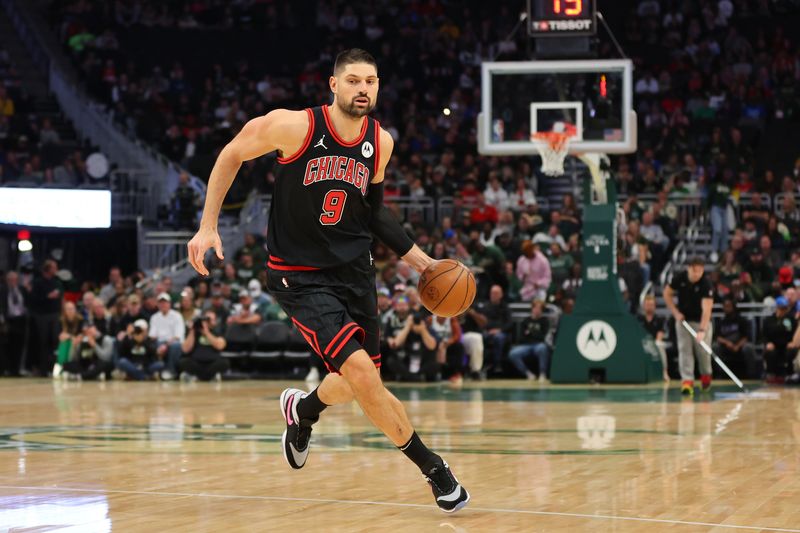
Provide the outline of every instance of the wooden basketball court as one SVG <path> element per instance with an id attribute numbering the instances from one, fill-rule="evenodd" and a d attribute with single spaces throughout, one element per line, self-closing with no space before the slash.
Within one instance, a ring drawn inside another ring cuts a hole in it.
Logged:
<path id="1" fill-rule="evenodd" d="M 455 390 L 444 386 L 393 386 L 425 441 L 444 456 L 473 497 L 467 508 L 451 517 L 435 508 L 429 488 L 414 466 L 371 426 L 355 405 L 330 408 L 315 428 L 308 465 L 298 472 L 288 468 L 277 445 L 284 426 L 276 404 L 285 382 L 172 383 L 82 383 L 0 379 L 0 531 L 217 531 L 459 531 L 800 531 L 800 389 L 759 389 L 747 399 L 729 387 L 717 386 L 713 395 L 683 401 L 675 387 L 541 387 L 523 382 L 490 382 Z"/>

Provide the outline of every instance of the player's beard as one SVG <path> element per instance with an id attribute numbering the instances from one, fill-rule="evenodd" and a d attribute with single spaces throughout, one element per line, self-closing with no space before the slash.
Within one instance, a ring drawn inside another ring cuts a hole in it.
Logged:
<path id="1" fill-rule="evenodd" d="M 346 104 L 342 103 L 337 99 L 337 105 L 342 112 L 353 118 L 360 118 L 369 114 L 374 108 L 376 104 L 369 96 L 361 95 L 357 95 L 352 98 L 350 102 Z M 358 98 L 367 98 L 368 102 L 366 106 L 362 108 L 357 105 L 355 100 Z"/>

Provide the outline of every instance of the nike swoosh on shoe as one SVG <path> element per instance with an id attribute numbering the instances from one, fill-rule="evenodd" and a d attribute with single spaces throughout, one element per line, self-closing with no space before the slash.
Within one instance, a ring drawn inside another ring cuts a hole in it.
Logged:
<path id="1" fill-rule="evenodd" d="M 451 502 L 457 500 L 461 495 L 462 488 L 459 484 L 454 491 L 447 495 L 437 497 L 437 501 L 444 501 Z"/>
<path id="2" fill-rule="evenodd" d="M 292 456 L 294 460 L 296 465 L 303 465 L 308 455 L 308 446 L 304 452 L 300 452 L 296 450 L 293 444 L 289 442 L 289 448 L 291 452 Z"/>

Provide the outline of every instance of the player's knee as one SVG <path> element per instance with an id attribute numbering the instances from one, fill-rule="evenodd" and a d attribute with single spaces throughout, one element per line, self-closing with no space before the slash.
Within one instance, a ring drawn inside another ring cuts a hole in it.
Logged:
<path id="1" fill-rule="evenodd" d="M 373 388 L 377 386 L 382 386 L 380 375 L 376 372 L 374 364 L 365 351 L 359 350 L 350 356 L 341 367 L 340 371 L 344 377 L 356 393 L 361 390 Z"/>

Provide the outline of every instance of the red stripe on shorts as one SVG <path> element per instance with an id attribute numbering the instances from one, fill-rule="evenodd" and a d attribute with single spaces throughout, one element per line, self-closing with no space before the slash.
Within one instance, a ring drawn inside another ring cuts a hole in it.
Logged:
<path id="1" fill-rule="evenodd" d="M 330 351 L 333 346 L 337 341 L 349 328 L 354 327 L 358 327 L 355 322 L 351 322 L 343 326 L 334 338 L 330 342 L 327 346 L 324 353 L 327 355 Z"/>

